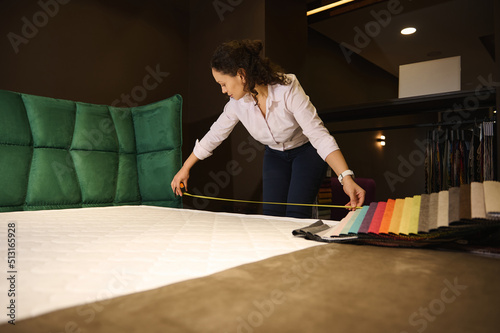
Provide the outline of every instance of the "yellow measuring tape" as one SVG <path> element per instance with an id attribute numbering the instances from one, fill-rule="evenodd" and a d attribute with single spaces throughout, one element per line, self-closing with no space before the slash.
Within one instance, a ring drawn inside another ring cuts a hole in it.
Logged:
<path id="1" fill-rule="evenodd" d="M 185 191 L 184 184 L 181 183 L 181 189 L 184 195 L 197 198 L 212 200 L 226 201 L 235 202 L 245 203 L 266 204 L 282 205 L 305 206 L 319 207 L 334 208 L 340 208 L 349 209 L 353 208 L 360 209 L 363 207 L 356 207 L 337 205 L 331 205 L 311 204 L 289 203 L 271 202 L 267 202 L 255 201 L 245 200 L 231 199 L 214 197 L 198 195 L 191 194 Z"/>

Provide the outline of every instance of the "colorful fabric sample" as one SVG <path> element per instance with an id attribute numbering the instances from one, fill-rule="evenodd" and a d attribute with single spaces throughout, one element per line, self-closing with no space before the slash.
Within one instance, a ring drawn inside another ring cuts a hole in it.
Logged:
<path id="1" fill-rule="evenodd" d="M 304 236 L 309 239 L 327 242 L 347 242 L 397 246 L 425 246 L 459 239 L 486 231 L 500 232 L 500 181 L 486 181 L 482 183 L 475 182 L 435 193 L 418 195 L 404 198 L 390 199 L 386 202 L 374 202 L 350 213 L 333 227 L 328 227 L 320 221 L 308 227 L 295 230 L 293 234 Z M 314 229 L 320 232 L 314 233 Z"/>

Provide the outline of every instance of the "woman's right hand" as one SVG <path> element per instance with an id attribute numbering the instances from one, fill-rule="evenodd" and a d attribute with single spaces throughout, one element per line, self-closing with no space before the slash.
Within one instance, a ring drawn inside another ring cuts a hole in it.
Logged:
<path id="1" fill-rule="evenodd" d="M 182 167 L 174 177 L 171 183 L 172 190 L 175 195 L 182 196 L 182 191 L 180 185 L 183 182 L 185 191 L 189 190 L 188 189 L 188 185 L 189 173 L 192 166 L 200 160 L 193 154 L 195 153 L 191 153 L 187 160 L 184 163 Z"/>
<path id="2" fill-rule="evenodd" d="M 175 195 L 183 196 L 182 195 L 182 191 L 180 185 L 182 183 L 184 184 L 184 188 L 187 192 L 188 189 L 189 169 L 182 167 L 179 171 L 174 177 L 171 183 L 172 190 Z"/>

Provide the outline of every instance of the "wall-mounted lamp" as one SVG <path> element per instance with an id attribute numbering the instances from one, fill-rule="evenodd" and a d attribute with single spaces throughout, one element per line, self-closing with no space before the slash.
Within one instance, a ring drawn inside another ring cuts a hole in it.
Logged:
<path id="1" fill-rule="evenodd" d="M 383 135 L 380 136 L 380 137 L 375 140 L 380 143 L 381 146 L 385 146 L 386 144 L 385 139 L 386 141 L 386 137 Z"/>

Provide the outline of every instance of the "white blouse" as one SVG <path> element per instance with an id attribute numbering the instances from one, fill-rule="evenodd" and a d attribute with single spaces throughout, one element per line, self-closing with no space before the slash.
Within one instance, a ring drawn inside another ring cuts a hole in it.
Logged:
<path id="1" fill-rule="evenodd" d="M 310 141 L 324 160 L 332 152 L 339 148 L 335 140 L 326 129 L 315 108 L 304 91 L 295 75 L 287 74 L 291 82 L 287 85 L 276 84 L 268 86 L 268 96 L 266 102 L 266 116 L 264 117 L 251 95 L 247 94 L 239 100 L 231 99 L 225 106 L 223 112 L 213 124 L 208 132 L 201 140 L 197 140 L 193 152 L 198 159 L 202 160 L 212 155 L 213 151 L 227 138 L 240 120 L 253 138 L 275 150 L 283 151 L 296 148 Z"/>

